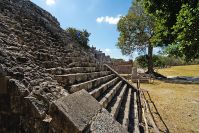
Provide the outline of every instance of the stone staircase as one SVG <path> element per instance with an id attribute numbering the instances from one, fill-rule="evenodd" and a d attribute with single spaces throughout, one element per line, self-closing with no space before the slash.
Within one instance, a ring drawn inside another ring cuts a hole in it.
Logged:
<path id="1" fill-rule="evenodd" d="M 134 132 L 139 133 L 139 127 L 137 101 L 137 91 L 135 87 L 129 84 L 126 80 L 121 77 L 112 69 L 107 65 L 103 65 L 95 63 L 92 61 L 88 62 L 75 62 L 78 66 L 69 66 L 69 68 L 52 68 L 46 70 L 51 74 L 53 74 L 58 83 L 66 89 L 69 94 L 72 94 L 81 90 L 85 90 L 98 101 L 100 105 L 108 111 L 113 118 L 121 124 L 123 128 L 124 128 L 129 132 Z M 86 59 L 80 58 L 83 61 L 87 61 Z"/>
<path id="2" fill-rule="evenodd" d="M 139 132 L 139 128 L 138 109 L 137 104 L 139 100 L 136 88 L 128 83 L 126 80 L 121 77 L 111 68 L 95 58 L 95 54 L 88 50 L 83 48 L 73 40 L 61 28 L 58 21 L 51 15 L 30 1 L 24 0 L 14 0 L 4 1 L 0 0 L 0 133 L 14 133 L 18 132 L 25 133 L 61 133 L 92 132 L 96 133 L 107 132 L 121 133 L 130 132 Z"/>

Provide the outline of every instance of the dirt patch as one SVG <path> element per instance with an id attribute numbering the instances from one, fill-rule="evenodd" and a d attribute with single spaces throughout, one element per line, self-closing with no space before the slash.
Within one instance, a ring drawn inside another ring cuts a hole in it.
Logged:
<path id="1" fill-rule="evenodd" d="M 148 90 L 149 94 L 149 97 L 146 92 L 145 94 L 147 99 L 156 123 L 161 132 L 165 132 L 186 133 L 199 133 L 199 85 L 195 84 L 180 84 L 166 83 L 162 81 L 157 81 L 157 80 L 152 84 L 141 84 L 141 88 L 144 89 Z M 168 128 L 168 132 L 167 130 L 166 128 Z"/>

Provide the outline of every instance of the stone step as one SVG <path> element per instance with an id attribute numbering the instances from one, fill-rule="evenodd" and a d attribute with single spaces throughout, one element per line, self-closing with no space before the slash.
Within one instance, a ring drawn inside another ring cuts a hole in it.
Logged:
<path id="1" fill-rule="evenodd" d="M 119 79 L 117 76 L 116 78 L 115 78 L 108 82 L 104 84 L 103 84 L 99 87 L 95 89 L 88 93 L 90 94 L 94 97 L 97 98 L 105 91 L 110 87 L 111 87 L 117 83 Z"/>
<path id="2" fill-rule="evenodd" d="M 58 75 L 68 74 L 77 73 L 87 73 L 96 72 L 100 71 L 100 68 L 94 67 L 79 67 L 67 68 L 63 68 L 60 67 L 56 68 L 46 69 L 47 72 L 51 74 Z"/>
<path id="3" fill-rule="evenodd" d="M 78 62 L 86 62 L 95 63 L 97 62 L 89 57 L 82 57 L 82 55 L 77 56 L 79 57 L 65 57 L 61 60 L 64 60 L 62 61 L 67 63 Z"/>
<path id="4" fill-rule="evenodd" d="M 139 126 L 138 113 L 137 100 L 137 96 L 135 91 L 134 94 L 134 120 L 133 118 L 134 122 L 134 132 L 139 133 L 140 131 L 139 130 Z"/>
<path id="5" fill-rule="evenodd" d="M 99 102 L 104 108 L 106 108 L 108 104 L 112 99 L 120 88 L 122 84 L 122 81 L 120 81 L 113 87 L 114 88 L 110 90 Z"/>
<path id="6" fill-rule="evenodd" d="M 99 64 L 87 62 L 73 62 L 68 65 L 67 66 L 68 68 L 77 67 L 95 67 Z"/>
<path id="7" fill-rule="evenodd" d="M 91 133 L 130 133 L 127 130 L 122 127 L 122 125 L 115 120 L 106 109 L 102 108 L 102 109 L 98 115 L 96 115 L 94 121 L 91 122 L 90 129 L 86 131 L 88 132 Z"/>
<path id="8" fill-rule="evenodd" d="M 75 84 L 82 82 L 89 81 L 87 80 L 96 79 L 94 78 L 105 76 L 111 74 L 111 71 L 102 71 L 101 72 L 85 73 L 68 74 L 66 75 L 56 75 L 55 77 L 60 84 L 67 85 L 71 85 L 77 83 Z"/>
<path id="9" fill-rule="evenodd" d="M 125 84 L 120 92 L 118 96 L 113 99 L 113 103 L 114 102 L 116 103 L 111 107 L 110 108 L 111 112 L 110 110 L 111 115 L 115 118 L 117 118 L 117 116 L 119 112 L 121 105 L 123 99 L 127 88 L 127 84 Z"/>
<path id="10" fill-rule="evenodd" d="M 68 91 L 71 93 L 74 93 L 75 92 L 83 89 L 88 90 L 92 88 L 94 88 L 100 85 L 101 84 L 102 84 L 114 78 L 115 78 L 116 75 L 114 74 L 110 74 L 112 75 L 109 75 L 95 79 L 88 81 L 78 84 L 72 85 L 71 88 L 70 86 Z"/>
<path id="11" fill-rule="evenodd" d="M 129 122 L 130 108 L 131 100 L 132 90 L 133 89 L 129 88 L 126 102 L 124 111 L 124 115 L 122 123 L 122 126 L 128 130 Z"/>
<path id="12" fill-rule="evenodd" d="M 71 52 L 66 53 L 66 56 L 69 57 L 76 57 L 85 56 L 89 56 L 87 54 L 82 52 L 83 51 L 75 51 L 74 53 L 74 49 L 72 50 L 71 51 Z"/>
<path id="13" fill-rule="evenodd" d="M 72 52 L 68 52 L 67 55 L 70 56 L 77 57 L 82 54 L 82 52 L 77 50 L 76 51 L 72 50 L 70 51 Z"/>

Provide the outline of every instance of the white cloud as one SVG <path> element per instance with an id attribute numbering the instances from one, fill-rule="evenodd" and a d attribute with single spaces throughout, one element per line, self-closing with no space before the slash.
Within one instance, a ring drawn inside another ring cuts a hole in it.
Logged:
<path id="1" fill-rule="evenodd" d="M 112 49 L 106 48 L 102 50 L 106 55 L 111 55 L 112 51 Z"/>
<path id="2" fill-rule="evenodd" d="M 112 51 L 111 50 L 107 48 L 104 50 L 108 53 Z"/>
<path id="3" fill-rule="evenodd" d="M 132 58 L 128 57 L 130 56 L 126 56 L 122 55 L 121 50 L 116 48 L 106 48 L 101 50 L 106 54 L 107 55 L 108 55 L 113 58 L 118 59 L 123 59 L 127 61 Z"/>
<path id="4" fill-rule="evenodd" d="M 99 17 L 95 20 L 99 23 L 102 23 L 104 19 L 104 17 Z"/>
<path id="5" fill-rule="evenodd" d="M 116 16 L 118 17 L 107 16 L 103 17 L 104 16 L 100 17 L 99 17 L 96 19 L 97 23 L 103 23 L 114 24 L 114 25 L 118 23 L 121 17 L 121 15 Z"/>
<path id="6" fill-rule="evenodd" d="M 50 6 L 50 5 L 54 5 L 56 2 L 56 0 L 45 0 L 45 3 Z"/>

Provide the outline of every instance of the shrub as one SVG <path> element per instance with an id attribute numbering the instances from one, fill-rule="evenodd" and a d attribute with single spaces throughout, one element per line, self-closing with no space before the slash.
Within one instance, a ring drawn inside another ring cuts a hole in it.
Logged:
<path id="1" fill-rule="evenodd" d="M 90 33 L 89 33 L 85 30 L 81 31 L 74 28 L 70 28 L 72 27 L 68 28 L 67 27 L 66 31 L 74 41 L 75 41 L 84 47 L 87 48 L 90 46 L 88 45 Z"/>
<path id="2" fill-rule="evenodd" d="M 186 62 L 184 58 L 180 57 L 168 56 L 157 55 L 153 55 L 153 59 L 154 67 L 164 67 L 173 66 L 186 65 L 195 64 L 199 64 L 199 59 L 191 60 L 193 61 Z M 139 56 L 135 59 L 134 64 L 135 64 L 140 67 L 145 68 L 147 67 L 148 59 L 147 61 L 148 56 L 146 55 L 143 55 Z"/>
<path id="3" fill-rule="evenodd" d="M 153 55 L 153 63 L 154 67 L 163 67 L 167 66 L 169 61 L 166 59 L 170 59 L 169 58 L 164 56 L 158 55 Z M 142 55 L 138 57 L 135 59 L 135 61 L 138 65 L 139 66 L 143 68 L 146 68 L 148 65 L 148 59 L 147 61 L 148 56 L 146 55 Z"/>

